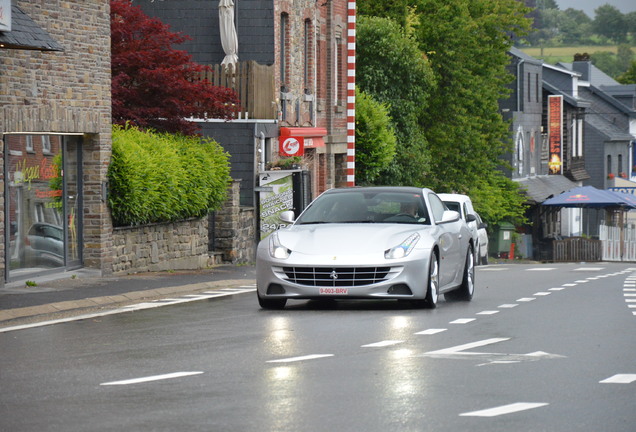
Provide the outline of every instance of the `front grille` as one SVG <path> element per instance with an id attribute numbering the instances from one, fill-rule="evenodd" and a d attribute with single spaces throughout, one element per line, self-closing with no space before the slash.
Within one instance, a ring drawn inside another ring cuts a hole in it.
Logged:
<path id="1" fill-rule="evenodd" d="M 308 286 L 329 287 L 349 287 L 369 285 L 385 281 L 389 278 L 391 267 L 283 267 L 282 271 L 286 280 L 292 283 Z"/>

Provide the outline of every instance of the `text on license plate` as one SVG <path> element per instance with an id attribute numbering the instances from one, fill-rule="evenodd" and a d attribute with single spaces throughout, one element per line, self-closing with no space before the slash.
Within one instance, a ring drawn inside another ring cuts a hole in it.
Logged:
<path id="1" fill-rule="evenodd" d="M 319 288 L 319 294 L 322 295 L 348 295 L 348 288 L 344 288 L 324 287 L 323 288 Z"/>

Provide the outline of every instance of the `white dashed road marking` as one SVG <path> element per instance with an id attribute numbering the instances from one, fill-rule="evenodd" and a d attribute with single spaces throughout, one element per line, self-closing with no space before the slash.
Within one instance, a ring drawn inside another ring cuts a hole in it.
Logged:
<path id="1" fill-rule="evenodd" d="M 122 385 L 126 385 L 142 383 L 183 377 L 202 374 L 205 372 L 198 371 L 193 372 L 178 372 L 167 374 L 151 376 L 132 379 L 102 383 L 99 385 L 103 386 Z"/>
<path id="2" fill-rule="evenodd" d="M 611 377 L 601 381 L 598 383 L 626 384 L 630 384 L 634 382 L 636 382 L 636 374 L 618 374 Z"/>
<path id="3" fill-rule="evenodd" d="M 528 403 L 518 402 L 520 403 L 515 403 L 498 407 L 477 411 L 460 414 L 460 416 L 494 417 L 497 416 L 514 413 L 527 410 L 545 406 L 550 404 L 546 403 Z"/>
<path id="4" fill-rule="evenodd" d="M 431 328 L 433 329 L 429 329 L 415 333 L 415 334 L 420 335 L 432 335 L 446 331 L 448 329 L 439 329 Z"/>
<path id="5" fill-rule="evenodd" d="M 294 357 L 287 358 L 275 360 L 270 360 L 266 362 L 268 363 L 285 363 L 302 361 L 323 358 L 328 357 L 332 357 L 335 355 L 333 354 L 312 354 L 314 355 L 310 355 Z"/>
<path id="6" fill-rule="evenodd" d="M 401 340 L 386 340 L 379 342 L 360 346 L 363 348 L 372 347 L 383 347 L 390 346 L 398 344 L 405 342 Z"/>

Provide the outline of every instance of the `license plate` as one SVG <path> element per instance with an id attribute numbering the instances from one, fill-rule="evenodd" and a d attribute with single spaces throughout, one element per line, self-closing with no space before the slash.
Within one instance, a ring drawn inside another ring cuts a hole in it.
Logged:
<path id="1" fill-rule="evenodd" d="M 346 288 L 324 287 L 326 288 L 319 288 L 319 294 L 322 295 L 348 295 L 348 288 L 347 288 Z"/>

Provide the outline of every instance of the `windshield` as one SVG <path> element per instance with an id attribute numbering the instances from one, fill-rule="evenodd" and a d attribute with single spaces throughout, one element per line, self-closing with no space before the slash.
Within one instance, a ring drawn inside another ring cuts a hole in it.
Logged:
<path id="1" fill-rule="evenodd" d="M 323 194 L 314 201 L 297 220 L 296 224 L 341 223 L 393 223 L 416 224 L 430 224 L 430 219 L 426 211 L 426 207 L 421 195 L 403 192 L 371 191 L 349 191 L 345 192 Z"/>

